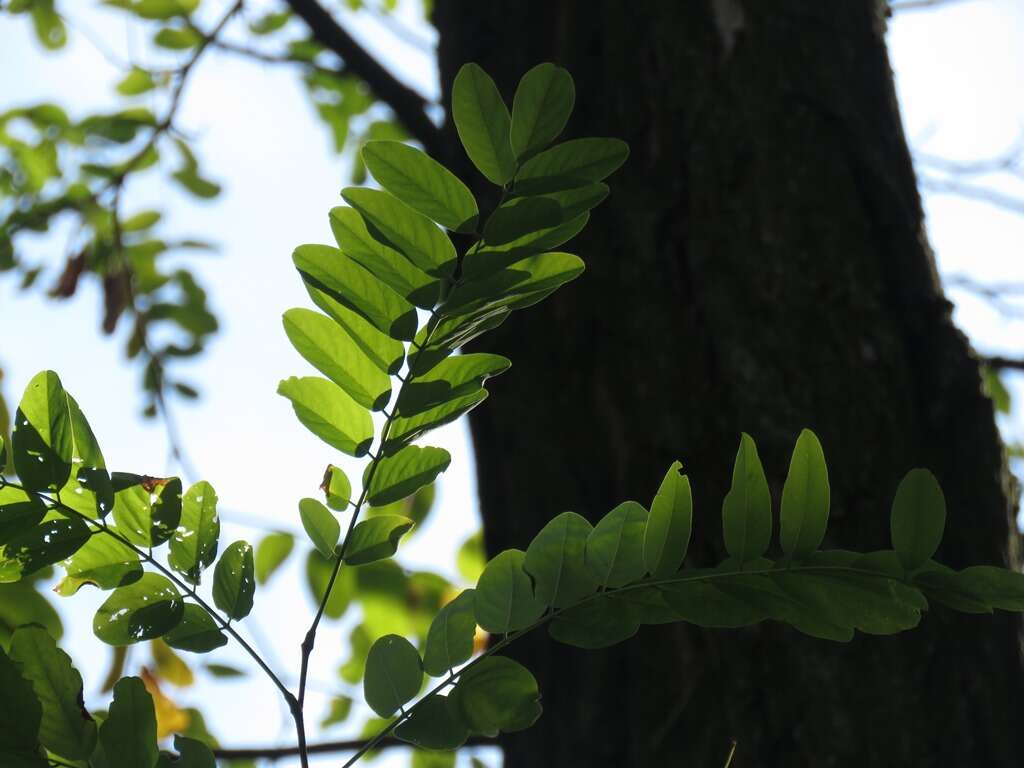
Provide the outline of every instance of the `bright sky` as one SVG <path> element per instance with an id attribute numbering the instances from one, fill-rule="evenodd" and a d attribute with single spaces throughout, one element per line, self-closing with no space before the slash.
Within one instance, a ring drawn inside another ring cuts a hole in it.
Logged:
<path id="1" fill-rule="evenodd" d="M 188 258 L 207 286 L 223 328 L 206 355 L 186 368 L 204 396 L 197 405 L 177 404 L 174 410 L 193 462 L 218 491 L 225 523 L 222 540 L 259 539 L 263 530 L 231 523 L 234 510 L 248 522 L 298 532 L 297 499 L 315 494 L 324 465 L 339 458 L 296 422 L 288 403 L 274 394 L 279 379 L 309 370 L 289 346 L 279 323 L 283 310 L 309 303 L 289 259 L 293 247 L 302 242 L 332 242 L 326 216 L 348 179 L 347 162 L 335 156 L 293 70 L 210 53 L 190 82 L 180 120 L 196 138 L 206 173 L 224 184 L 224 195 L 202 206 L 160 184 L 134 190 L 128 201 L 132 209 L 163 208 L 165 231 L 216 240 L 220 254 Z M 892 21 L 890 41 L 907 132 L 917 150 L 954 160 L 969 161 L 997 156 L 1024 133 L 1024 10 L 1017 0 L 976 0 L 937 10 L 906 12 Z M 112 468 L 162 475 L 169 470 L 163 427 L 139 419 L 138 373 L 123 360 L 124 328 L 116 341 L 98 336 L 100 296 L 93 281 L 84 282 L 75 300 L 58 306 L 35 291 L 20 295 L 12 280 L 0 278 L 0 326 L 8 328 L 0 352 L 7 398 L 14 399 L 37 370 L 55 368 L 88 415 Z M 0 15 L 0 71 L 6 72 L 0 108 L 53 99 L 77 114 L 113 104 L 117 71 L 81 33 L 72 32 L 70 46 L 58 55 L 44 54 L 28 32 L 27 22 Z M 926 195 L 930 234 L 944 275 L 967 275 L 981 282 L 1024 282 L 1024 218 L 984 203 L 936 193 Z M 466 428 L 455 424 L 430 439 L 454 454 L 431 522 L 403 548 L 403 562 L 420 567 L 429 565 L 453 577 L 452 552 L 478 524 L 472 462 Z M 254 671 L 247 680 L 170 692 L 181 705 L 202 701 L 215 732 L 231 745 L 286 743 L 293 737 L 272 688 Z M 259 597 L 250 620 L 273 663 L 292 669 L 311 609 L 301 577 L 300 558 L 293 556 L 290 564 Z M 429 51 L 405 43 L 376 20 L 345 14 L 345 23 L 409 82 L 428 94 L 437 93 L 436 69 Z M 1022 321 L 995 313 L 989 304 L 959 290 L 951 292 L 958 322 L 984 352 L 1023 353 Z M 67 645 L 85 673 L 88 704 L 104 703 L 94 692 L 105 670 L 107 651 L 91 636 L 91 616 L 103 595 L 87 590 L 61 603 L 69 619 Z M 65 2 L 75 9 L 74 23 L 115 51 L 145 52 L 145 38 L 118 13 L 92 8 L 99 3 Z M 346 657 L 344 631 L 330 625 L 321 632 L 313 674 L 318 690 L 309 701 L 314 723 L 327 702 L 318 689 L 332 687 L 338 663 Z M 51 235 L 32 244 L 33 256 L 54 273 L 64 260 L 64 237 Z M 399 20 L 429 42 L 437 36 L 419 17 L 415 0 L 400 3 Z M 1024 183 L 992 176 L 978 180 L 1024 198 Z M 252 669 L 245 657 L 226 649 L 215 660 Z M 1018 417 L 1003 426 L 1015 439 L 1024 436 L 1024 422 Z M 390 758 L 376 764 L 403 765 L 408 761 Z M 1010 379 L 1019 400 L 1024 386 Z M 316 765 L 338 765 L 337 759 L 323 759 Z M 329 737 L 353 735 L 337 729 Z"/>

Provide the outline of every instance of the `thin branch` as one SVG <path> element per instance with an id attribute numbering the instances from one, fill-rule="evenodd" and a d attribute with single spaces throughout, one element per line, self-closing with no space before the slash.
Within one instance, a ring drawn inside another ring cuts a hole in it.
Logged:
<path id="1" fill-rule="evenodd" d="M 264 760 L 273 761 L 298 756 L 301 752 L 296 745 L 286 747 L 261 747 L 221 748 L 212 750 L 217 759 L 229 760 Z M 307 745 L 307 755 L 319 755 L 354 752 L 364 748 L 369 741 L 365 739 L 331 741 Z M 414 745 L 392 738 L 383 740 L 375 745 L 374 749 L 385 749 L 398 747 L 413 748 Z M 496 740 L 479 737 L 474 737 L 467 740 L 465 747 L 492 746 L 496 744 Z"/>
<path id="2" fill-rule="evenodd" d="M 954 179 L 936 179 L 923 177 L 920 183 L 923 188 L 939 194 L 949 194 L 980 201 L 1014 213 L 1024 214 L 1024 198 L 1006 194 L 994 189 Z"/>
<path id="3" fill-rule="evenodd" d="M 343 61 L 347 70 L 362 79 L 378 99 L 388 105 L 408 132 L 424 146 L 428 154 L 440 157 L 445 155 L 440 131 L 427 114 L 428 101 L 420 94 L 401 82 L 374 57 L 369 53 L 315 0 L 285 0 L 293 12 L 306 23 L 316 41 L 339 56 Z"/>
<path id="4" fill-rule="evenodd" d="M 902 0 L 900 1 L 890 2 L 890 11 L 897 12 L 934 9 L 970 1 L 971 0 Z"/>
<path id="5" fill-rule="evenodd" d="M 1001 370 L 1024 371 L 1024 359 L 1001 356 L 983 356 L 979 358 L 981 363 L 990 368 L 997 370 Z"/>

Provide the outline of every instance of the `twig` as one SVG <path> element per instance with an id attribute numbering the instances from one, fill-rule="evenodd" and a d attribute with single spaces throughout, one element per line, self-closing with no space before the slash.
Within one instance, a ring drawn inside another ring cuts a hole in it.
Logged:
<path id="1" fill-rule="evenodd" d="M 390 107 L 398 119 L 414 138 L 421 143 L 429 154 L 443 158 L 445 154 L 440 130 L 430 119 L 426 111 L 429 102 L 420 94 L 401 82 L 374 57 L 370 54 L 315 0 L 285 0 L 293 12 L 306 23 L 316 41 L 339 56 L 343 61 L 347 70 L 361 78 L 378 98 Z"/>
<path id="2" fill-rule="evenodd" d="M 271 761 L 298 756 L 300 751 L 296 745 L 286 747 L 261 747 L 221 748 L 212 750 L 217 759 L 231 760 L 254 760 L 261 759 Z M 320 755 L 337 753 L 352 752 L 362 749 L 369 741 L 365 739 L 351 739 L 311 744 L 307 746 L 307 755 Z M 374 749 L 384 749 L 397 747 L 414 748 L 411 744 L 392 738 L 383 740 L 375 745 Z M 465 747 L 491 746 L 496 744 L 496 740 L 479 737 L 474 737 L 467 740 Z"/>
<path id="3" fill-rule="evenodd" d="M 1024 371 L 1024 359 L 1001 356 L 982 356 L 979 361 L 989 368 L 997 370 L 1001 370 Z"/>

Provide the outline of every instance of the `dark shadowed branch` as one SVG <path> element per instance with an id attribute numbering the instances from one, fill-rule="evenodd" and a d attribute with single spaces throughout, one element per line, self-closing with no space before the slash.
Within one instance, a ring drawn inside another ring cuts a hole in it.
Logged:
<path id="1" fill-rule="evenodd" d="M 369 53 L 344 29 L 330 13 L 315 0 L 286 0 L 292 11 L 307 24 L 314 39 L 319 43 L 336 54 L 343 60 L 346 70 L 362 79 L 378 99 L 390 107 L 398 119 L 414 138 L 422 144 L 428 153 L 438 156 L 443 156 L 440 131 L 427 114 L 428 99 L 400 81 L 373 56 Z"/>

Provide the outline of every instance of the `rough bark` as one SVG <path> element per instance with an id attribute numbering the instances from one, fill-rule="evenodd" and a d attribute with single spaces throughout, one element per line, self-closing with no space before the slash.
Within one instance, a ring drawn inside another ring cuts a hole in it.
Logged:
<path id="1" fill-rule="evenodd" d="M 442 82 L 448 85 L 461 62 L 476 61 L 493 74 L 509 99 L 519 76 L 538 61 L 553 60 L 571 69 L 577 81 L 577 108 L 568 135 L 619 135 L 633 146 L 629 164 L 612 179 L 613 194 L 572 248 L 588 261 L 588 273 L 548 303 L 514 318 L 483 344 L 512 358 L 513 371 L 493 383 L 493 399 L 472 414 L 480 494 L 489 550 L 524 546 L 552 515 L 569 508 L 595 518 L 626 497 L 648 503 L 666 466 L 678 456 L 692 475 L 696 505 L 695 540 L 688 562 L 697 566 L 721 557 L 720 506 L 741 429 L 756 436 L 777 499 L 793 442 L 802 426 L 817 430 L 830 460 L 833 500 L 829 546 L 888 547 L 888 508 L 899 477 L 913 465 L 933 468 L 945 488 L 950 512 L 942 558 L 951 564 L 1017 562 L 1010 487 L 990 402 L 980 392 L 978 367 L 939 287 L 895 96 L 884 40 L 884 18 L 872 0 L 661 0 L 657 2 L 512 0 L 471 3 L 437 0 Z M 505 739 L 508 766 L 721 766 L 733 738 L 739 742 L 734 766 L 1019 765 L 1024 749 L 1019 623 L 1006 615 L 959 617 L 935 608 L 917 631 L 891 638 L 859 637 L 847 646 L 816 641 L 775 625 L 714 633 L 683 626 L 642 629 L 638 637 L 610 651 L 584 652 L 535 636 L 513 652 L 538 674 L 546 714 L 533 729 Z"/>

